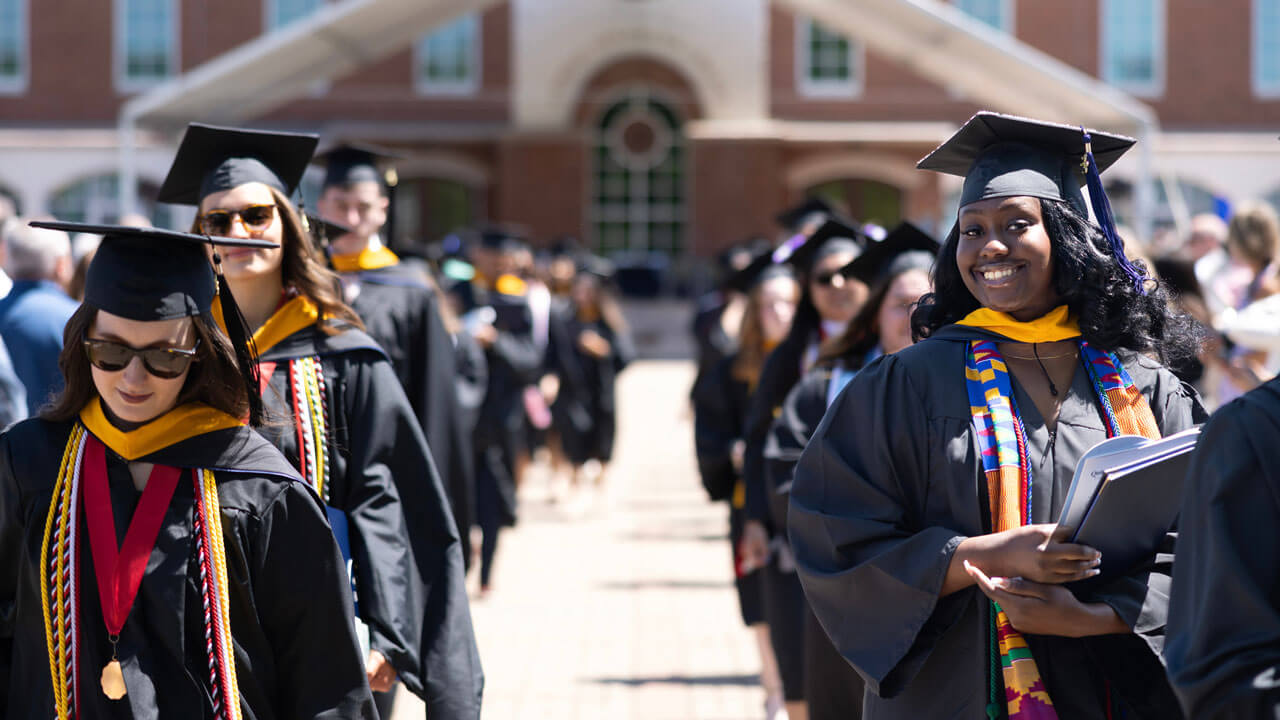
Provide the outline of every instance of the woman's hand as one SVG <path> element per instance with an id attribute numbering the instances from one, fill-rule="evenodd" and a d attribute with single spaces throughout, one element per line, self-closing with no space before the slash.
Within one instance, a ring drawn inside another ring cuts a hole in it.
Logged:
<path id="1" fill-rule="evenodd" d="M 942 595 L 948 595 L 973 584 L 973 579 L 962 566 L 967 561 L 996 577 L 1018 577 L 1038 583 L 1060 584 L 1082 580 L 1098 575 L 1101 555 L 1097 550 L 1083 545 L 1061 542 L 1062 537 L 1054 535 L 1056 524 L 1037 524 L 1024 526 L 1001 532 L 967 538 L 961 542 L 953 556 L 942 590 Z"/>
<path id="2" fill-rule="evenodd" d="M 372 690 L 378 692 L 387 692 L 391 690 L 397 678 L 397 673 L 382 653 L 371 648 L 366 665 L 366 672 L 369 685 Z"/>
<path id="3" fill-rule="evenodd" d="M 964 568 L 985 595 L 1000 606 L 1015 629 L 1028 634 L 1074 637 L 1128 633 L 1132 630 L 1123 622 L 1111 607 L 1103 603 L 1081 603 L 1070 590 L 1061 585 L 1038 583 L 1021 578 L 990 577 L 981 569 L 965 560 Z"/>
<path id="4" fill-rule="evenodd" d="M 769 552 L 769 541 L 768 532 L 762 524 L 755 520 L 747 520 L 744 526 L 743 535 L 739 546 L 742 559 L 742 572 L 747 573 L 764 566 L 768 562 Z"/>
<path id="5" fill-rule="evenodd" d="M 604 358 L 608 357 L 611 351 L 611 344 L 602 336 L 590 328 L 581 332 L 578 338 L 578 345 L 586 352 L 597 358 Z"/>

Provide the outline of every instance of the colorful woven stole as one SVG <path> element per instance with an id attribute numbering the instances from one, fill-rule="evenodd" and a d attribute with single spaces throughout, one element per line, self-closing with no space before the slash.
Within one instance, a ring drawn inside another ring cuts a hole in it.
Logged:
<path id="1" fill-rule="evenodd" d="M 79 716 L 80 684 L 78 680 L 79 604 L 79 548 L 77 514 L 86 444 L 97 440 L 87 432 L 83 424 L 77 423 L 70 434 L 55 484 L 41 549 L 41 594 L 51 677 L 54 694 L 54 717 L 58 720 L 71 720 Z M 240 720 L 241 714 L 230 623 L 229 588 L 218 496 L 214 474 L 211 470 L 194 470 L 193 475 L 195 552 L 199 560 L 206 652 L 208 658 L 209 686 L 215 717 L 219 720 Z"/>
<path id="2" fill-rule="evenodd" d="M 994 340 L 975 340 L 970 343 L 965 372 L 971 411 L 987 485 L 993 533 L 1026 525 L 1032 519 L 1032 481 L 1025 430 L 1015 404 L 1008 370 Z M 992 603 L 992 705 L 988 707 L 988 716 L 999 717 L 995 659 L 998 655 L 1005 692 L 1005 703 L 1010 720 L 1040 720 L 1058 717 L 1026 640 L 1011 624 L 998 603 Z M 1080 341 L 1081 359 L 1088 371 L 1105 418 L 1109 438 L 1123 433 L 1155 438 L 1161 437 L 1149 405 L 1115 355 L 1097 350 Z"/>
<path id="3" fill-rule="evenodd" d="M 314 488 L 327 505 L 329 505 L 330 474 L 329 449 L 329 428 L 326 385 L 319 356 L 311 356 L 289 360 L 289 381 L 292 391 L 292 405 L 297 436 L 299 459 L 298 469 L 304 480 Z"/>

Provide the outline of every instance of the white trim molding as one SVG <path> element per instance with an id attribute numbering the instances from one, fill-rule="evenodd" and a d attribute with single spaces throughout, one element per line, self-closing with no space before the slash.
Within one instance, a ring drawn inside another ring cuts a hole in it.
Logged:
<path id="1" fill-rule="evenodd" d="M 171 15 L 167 54 L 167 76 L 154 78 L 129 78 L 127 72 L 127 5 L 132 0 L 113 0 L 113 78 L 115 89 L 120 93 L 125 94 L 144 91 L 162 84 L 181 73 L 181 3 L 177 0 L 157 0 L 167 4 Z"/>
<path id="2" fill-rule="evenodd" d="M 810 51 L 810 37 L 813 30 L 820 28 L 825 32 L 832 33 L 838 32 L 821 26 L 811 18 L 798 14 L 795 19 L 794 42 L 794 72 L 797 94 L 807 99 L 849 100 L 856 99 L 862 95 L 865 83 L 866 68 L 865 45 L 856 38 L 844 35 L 848 48 L 846 61 L 850 76 L 843 80 L 829 80 L 817 81 L 812 78 L 811 69 L 813 58 Z"/>
<path id="3" fill-rule="evenodd" d="M 1117 87 L 1135 96 L 1143 98 L 1158 98 L 1164 95 L 1167 75 L 1167 0 L 1102 0 L 1099 9 L 1099 77 L 1109 84 Z M 1153 20 L 1150 29 L 1153 34 L 1153 77 L 1149 83 L 1134 83 L 1112 77 L 1111 70 L 1111 35 L 1115 30 L 1108 21 L 1110 7 L 1132 6 L 1140 2 L 1150 2 L 1153 10 Z"/>
<path id="4" fill-rule="evenodd" d="M 480 13 L 473 12 L 464 15 L 447 24 L 434 29 L 428 34 L 419 39 L 413 46 L 413 72 L 414 86 L 417 94 L 425 96 L 467 96 L 476 94 L 481 86 L 483 71 L 483 18 Z M 426 77 L 423 66 L 425 46 L 434 34 L 444 31 L 451 31 L 463 24 L 467 24 L 470 34 L 470 45 L 467 66 L 468 72 L 466 78 L 457 81 L 447 80 L 436 80 Z"/>

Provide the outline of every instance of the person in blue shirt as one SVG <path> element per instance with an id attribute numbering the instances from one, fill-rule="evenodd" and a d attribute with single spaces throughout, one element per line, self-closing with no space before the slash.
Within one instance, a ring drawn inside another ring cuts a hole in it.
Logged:
<path id="1" fill-rule="evenodd" d="M 11 356 L 14 368 L 25 389 L 27 410 L 32 415 L 52 396 L 63 388 L 57 359 L 62 348 L 64 326 L 78 306 L 63 290 L 72 273 L 70 242 L 66 233 L 28 227 L 24 224 L 15 224 L 5 235 L 5 270 L 13 282 L 10 292 L 0 302 L 0 334 Z"/>

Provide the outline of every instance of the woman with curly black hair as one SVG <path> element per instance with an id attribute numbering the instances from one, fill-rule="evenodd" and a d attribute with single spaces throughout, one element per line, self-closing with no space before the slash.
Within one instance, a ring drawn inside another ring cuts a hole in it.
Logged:
<path id="1" fill-rule="evenodd" d="M 841 654 L 867 679 L 864 718 L 1172 718 L 1180 715 L 1159 659 L 1164 637 L 1173 534 L 1141 566 L 1102 574 L 1099 552 L 1053 534 L 1077 461 L 1093 445 L 1119 433 L 1155 437 L 1183 430 L 1205 418 L 1198 398 L 1161 363 L 1196 346 L 1189 320 L 1171 313 L 1164 290 L 1124 256 L 1097 174 L 1134 143 L 1127 138 L 981 112 L 919 166 L 965 176 L 957 222 L 938 256 L 934 293 L 923 299 L 912 320 L 922 341 L 861 370 L 826 415 L 797 466 L 788 524 L 800 574 L 813 610 Z M 1091 223 L 1080 187 L 1083 174 L 1100 226 Z"/>

